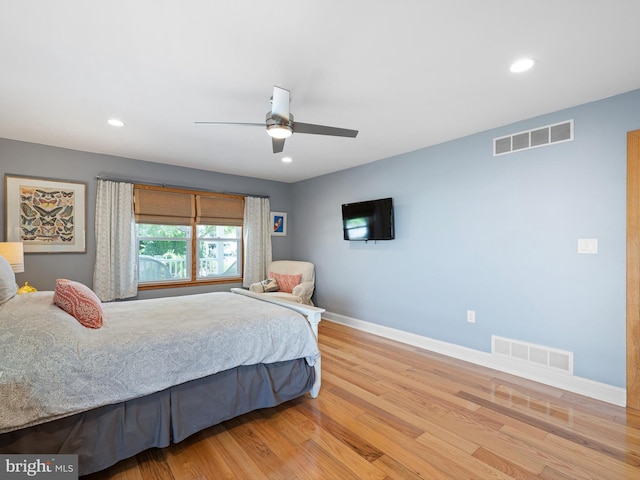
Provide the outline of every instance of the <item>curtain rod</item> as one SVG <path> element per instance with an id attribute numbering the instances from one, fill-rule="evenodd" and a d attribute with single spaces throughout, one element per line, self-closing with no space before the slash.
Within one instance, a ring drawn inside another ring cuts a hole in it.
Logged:
<path id="1" fill-rule="evenodd" d="M 190 190 L 199 190 L 214 193 L 218 193 L 230 195 L 235 195 L 260 198 L 270 198 L 270 195 L 249 193 L 235 192 L 224 191 L 222 192 L 187 186 L 163 183 L 150 182 L 141 180 L 127 179 L 97 175 L 95 179 L 118 182 L 134 183 L 153 186 L 158 186 L 172 188 L 178 188 Z"/>

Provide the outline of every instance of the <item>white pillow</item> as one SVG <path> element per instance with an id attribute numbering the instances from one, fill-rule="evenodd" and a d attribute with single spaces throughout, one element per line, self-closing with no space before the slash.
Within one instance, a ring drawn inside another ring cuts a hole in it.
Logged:
<path id="1" fill-rule="evenodd" d="M 5 303 L 16 295 L 17 287 L 14 273 L 8 261 L 4 257 L 0 256 L 0 305 Z"/>

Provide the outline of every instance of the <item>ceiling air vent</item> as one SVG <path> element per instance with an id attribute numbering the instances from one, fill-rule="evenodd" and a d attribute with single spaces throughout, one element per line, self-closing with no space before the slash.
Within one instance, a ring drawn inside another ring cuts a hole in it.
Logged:
<path id="1" fill-rule="evenodd" d="M 514 152 L 553 144 L 573 140 L 573 120 L 567 121 L 534 129 L 509 135 L 504 137 L 494 138 L 494 156 L 496 156 Z"/>

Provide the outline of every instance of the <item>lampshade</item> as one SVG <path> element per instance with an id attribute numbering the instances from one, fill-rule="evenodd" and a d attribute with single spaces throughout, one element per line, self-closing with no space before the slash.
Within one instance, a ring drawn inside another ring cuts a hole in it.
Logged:
<path id="1" fill-rule="evenodd" d="M 0 256 L 2 256 L 8 261 L 11 266 L 12 270 L 16 273 L 24 272 L 24 265 L 23 242 L 0 242 Z"/>

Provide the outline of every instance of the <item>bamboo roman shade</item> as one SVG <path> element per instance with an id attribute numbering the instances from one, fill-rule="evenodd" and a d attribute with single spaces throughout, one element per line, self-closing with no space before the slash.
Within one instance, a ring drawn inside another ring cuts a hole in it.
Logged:
<path id="1" fill-rule="evenodd" d="M 244 198 L 237 196 L 212 196 L 196 195 L 196 208 L 197 212 L 196 223 L 210 225 L 223 225 L 242 226 L 244 214 Z"/>
<path id="2" fill-rule="evenodd" d="M 172 191 L 168 189 L 136 187 L 134 191 L 134 210 L 136 223 L 145 223 L 171 225 L 190 225 L 194 223 L 206 225 L 221 225 L 242 226 L 244 218 L 244 197 L 235 195 L 190 193 L 189 191 Z"/>
<path id="3" fill-rule="evenodd" d="M 194 195 L 183 193 L 151 189 L 134 188 L 134 210 L 136 222 L 141 223 L 172 225 L 190 225 L 195 217 L 195 202 Z"/>

